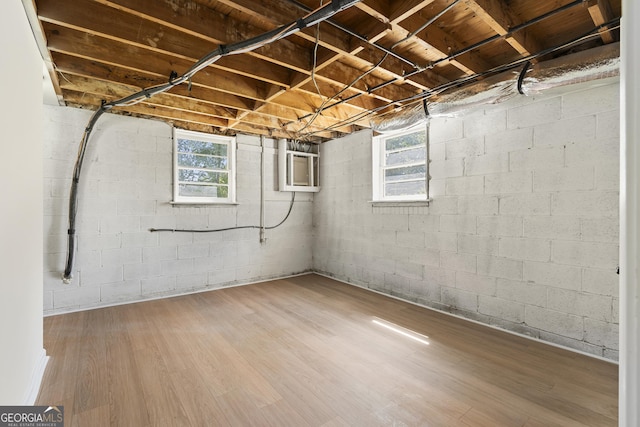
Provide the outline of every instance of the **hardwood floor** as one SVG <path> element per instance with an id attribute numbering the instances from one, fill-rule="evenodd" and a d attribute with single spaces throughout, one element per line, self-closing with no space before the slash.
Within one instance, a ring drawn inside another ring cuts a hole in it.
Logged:
<path id="1" fill-rule="evenodd" d="M 46 349 L 50 357 L 37 405 L 64 405 L 66 426 L 484 426 L 617 426 L 617 366 L 454 318 L 315 275 L 308 275 L 288 279 L 134 304 L 48 317 L 44 321 Z"/>

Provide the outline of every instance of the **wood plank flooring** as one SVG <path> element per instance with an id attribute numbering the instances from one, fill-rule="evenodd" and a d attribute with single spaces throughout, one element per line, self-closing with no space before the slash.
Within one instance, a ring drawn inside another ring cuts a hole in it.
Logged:
<path id="1" fill-rule="evenodd" d="M 598 426 L 617 426 L 617 366 L 454 318 L 312 274 L 293 278 L 166 299 L 48 317 L 44 319 L 45 347 L 50 358 L 37 405 L 65 405 L 66 426 L 421 426 Z"/>

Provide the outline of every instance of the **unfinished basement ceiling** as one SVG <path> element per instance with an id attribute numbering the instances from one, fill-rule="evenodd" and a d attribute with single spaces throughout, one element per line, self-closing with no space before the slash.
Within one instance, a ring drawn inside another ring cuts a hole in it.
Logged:
<path id="1" fill-rule="evenodd" d="M 452 89 L 484 77 L 500 69 L 520 70 L 528 57 L 536 62 L 618 41 L 621 0 L 572 1 L 568 0 L 363 0 L 326 21 L 250 52 L 224 57 L 193 76 L 192 80 L 137 104 L 110 110 L 128 115 L 157 118 L 186 129 L 225 134 L 244 133 L 317 141 L 338 137 L 369 126 L 371 116 L 384 114 L 426 99 L 435 100 L 444 88 Z M 101 105 L 155 85 L 166 83 L 172 74 L 181 75 L 199 59 L 220 46 L 252 38 L 303 17 L 323 4 L 322 0 L 23 0 L 45 57 L 61 104 L 95 110 Z"/>

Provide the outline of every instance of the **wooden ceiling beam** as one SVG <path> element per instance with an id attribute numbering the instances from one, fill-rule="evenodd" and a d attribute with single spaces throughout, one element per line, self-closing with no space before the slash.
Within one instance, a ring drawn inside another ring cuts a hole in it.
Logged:
<path id="1" fill-rule="evenodd" d="M 166 107 L 160 105 L 143 102 L 134 105 L 115 107 L 109 111 L 118 112 L 125 112 L 145 117 L 153 117 L 162 119 L 166 121 L 176 120 L 212 126 L 223 129 L 227 127 L 228 121 L 213 116 Z M 100 100 L 112 101 L 117 99 L 117 96 L 111 96 L 103 93 L 99 93 L 80 91 L 69 87 L 69 82 L 60 82 L 68 104 L 84 105 L 84 108 L 99 105 Z M 98 104 L 94 103 L 98 101 Z"/>
<path id="2" fill-rule="evenodd" d="M 243 123 L 249 123 L 275 129 L 280 129 L 284 131 L 289 132 L 289 136 L 296 135 L 297 130 L 304 124 L 304 121 L 298 122 L 298 126 L 285 126 L 291 122 L 289 121 L 279 119 L 259 113 L 252 113 L 247 114 L 237 125 L 228 127 L 238 129 Z M 313 125 L 309 128 L 313 131 L 323 132 L 322 129 L 331 125 L 324 126 L 315 121 Z M 334 130 L 341 132 L 348 132 L 352 129 L 348 126 L 339 126 Z"/>
<path id="3" fill-rule="evenodd" d="M 394 78 L 399 82 L 413 87 L 413 90 L 425 91 L 445 82 L 442 77 L 430 70 L 426 70 L 418 74 L 414 74 L 409 77 L 405 78 L 405 76 L 416 71 L 417 67 L 423 66 L 418 59 L 412 65 L 392 55 L 388 55 L 379 68 L 379 71 L 372 73 L 386 80 Z M 384 51 L 368 44 L 363 44 L 359 50 L 354 50 L 353 54 L 356 55 L 361 68 L 369 69 L 385 55 Z M 380 35 L 380 39 L 388 34 L 386 32 Z"/>
<path id="4" fill-rule="evenodd" d="M 99 0 L 111 7 L 139 17 L 143 21 L 152 21 L 156 26 L 160 25 L 164 28 L 163 32 L 164 36 L 154 43 L 162 43 L 167 33 L 179 31 L 190 34 L 185 27 L 189 26 L 192 20 L 196 19 L 194 28 L 207 33 L 211 39 L 208 43 L 202 41 L 198 43 L 196 36 L 190 36 L 196 40 L 187 42 L 178 40 L 178 44 L 185 45 L 185 52 L 179 52 L 184 55 L 188 53 L 191 46 L 204 46 L 197 51 L 205 53 L 212 49 L 210 42 L 225 43 L 243 40 L 262 34 L 263 30 L 221 14 L 204 6 L 194 7 L 190 2 L 191 8 L 186 7 L 175 12 L 167 3 L 160 3 L 147 10 L 141 10 L 146 4 L 147 0 Z M 284 87 L 289 87 L 291 83 L 291 71 L 283 68 L 279 69 L 273 66 L 256 63 L 256 56 L 250 57 L 246 55 L 234 55 L 220 59 L 214 67 L 234 72 Z M 273 55 L 282 58 L 278 63 L 310 76 L 311 72 L 311 59 L 307 50 L 286 40 L 281 40 L 258 49 L 256 53 L 267 49 L 270 54 L 268 60 L 273 62 Z M 207 25 L 205 29 L 200 27 L 201 21 L 205 20 L 224 19 L 228 27 L 234 29 L 223 34 L 210 28 L 223 26 Z M 180 37 L 176 35 L 171 42 L 165 43 L 165 49 L 175 51 L 173 40 Z M 299 57 L 304 58 L 305 68 L 298 64 L 291 64 Z M 348 84 L 345 80 L 340 78 L 340 74 L 334 74 L 337 83 Z M 196 9 L 198 15 L 197 19 L 187 11 Z M 188 4 L 183 0 L 176 0 L 179 5 Z M 272 77 L 280 75 L 277 80 Z M 164 21 L 173 19 L 171 23 Z M 133 37 L 129 36 L 128 41 Z M 111 18 L 106 21 L 111 22 Z"/>
<path id="5" fill-rule="evenodd" d="M 367 39 L 372 43 L 377 42 L 388 34 L 408 10 L 413 11 L 416 6 L 415 0 L 408 2 L 394 2 L 384 3 L 377 0 L 363 0 L 354 6 L 367 14 L 374 20 L 382 24 L 377 34 L 373 32 L 368 35 Z M 412 65 L 393 56 L 389 56 L 380 66 L 380 73 L 388 79 L 394 78 L 403 83 L 413 86 L 421 91 L 423 91 L 447 82 L 429 69 L 405 79 L 405 75 L 412 73 L 417 69 L 414 65 L 425 66 L 417 61 Z M 380 58 L 384 55 L 383 51 L 369 44 L 359 42 L 359 49 L 355 49 L 349 54 L 358 57 L 363 67 L 369 68 L 378 61 L 371 58 Z M 390 9 L 394 6 L 400 16 L 396 19 L 389 19 Z M 420 0 L 420 5 L 425 5 L 435 0 Z"/>
<path id="6" fill-rule="evenodd" d="M 203 125 L 214 126 L 220 130 L 231 129 L 229 120 L 213 116 L 205 113 L 173 107 L 157 101 L 154 96 L 154 101 L 150 100 L 130 106 L 114 107 L 113 112 L 125 112 L 141 116 L 156 117 L 170 122 L 176 120 Z M 63 81 L 61 89 L 65 92 L 65 97 L 70 104 L 82 104 L 84 108 L 90 108 L 99 105 L 101 100 L 112 101 L 121 98 L 122 88 L 114 88 L 112 84 L 102 83 L 88 80 L 84 81 L 78 77 L 71 80 Z M 247 125 L 260 128 L 280 129 L 285 121 L 281 119 L 261 114 L 252 113 L 247 115 L 242 122 L 242 129 L 248 129 Z M 318 126 L 310 128 L 314 131 L 322 131 Z M 341 127 L 340 130 L 347 131 L 348 127 Z"/>
<path id="7" fill-rule="evenodd" d="M 389 1 L 377 0 L 363 0 L 352 6 L 358 9 L 381 22 L 388 24 L 389 21 L 388 17 L 390 13 L 390 8 Z"/>
<path id="8" fill-rule="evenodd" d="M 160 120 L 184 129 L 193 130 L 209 133 L 224 133 L 216 126 L 164 118 L 164 120 L 153 115 L 153 113 L 147 110 L 143 115 L 140 111 L 136 112 L 129 111 L 118 108 L 109 111 L 108 113 L 112 114 L 138 117 L 153 120 Z M 86 93 L 75 92 L 70 90 L 62 90 L 68 107 L 78 108 L 88 110 L 95 111 L 102 100 L 102 97 Z"/>
<path id="9" fill-rule="evenodd" d="M 335 53 L 327 55 L 327 59 L 318 62 L 316 66 L 316 79 L 325 79 L 331 82 L 344 80 L 347 75 L 359 75 L 363 73 L 338 61 L 341 56 L 355 57 L 356 53 L 363 50 L 359 43 L 351 50 L 346 52 L 335 47 L 341 44 L 334 41 L 341 35 L 334 28 L 327 25 L 322 25 L 316 36 L 317 28 L 312 28 L 297 34 L 304 38 L 315 43 L 317 41 L 320 46 Z M 266 14 L 267 20 L 273 27 L 284 24 L 287 18 L 282 16 L 282 12 L 274 15 L 273 10 L 278 9 L 277 5 L 272 8 L 253 5 L 250 1 L 228 2 L 228 6 L 235 8 L 257 19 L 264 19 Z M 392 88 L 373 94 L 369 94 L 365 86 L 362 90 L 355 86 L 351 91 L 357 91 L 368 96 L 378 98 L 386 102 L 390 99 L 404 97 L 398 94 L 399 87 Z M 307 76 L 292 83 L 294 89 L 302 88 L 312 80 L 311 76 Z M 232 128 L 236 126 L 250 113 L 241 113 L 236 123 L 231 123 Z M 273 102 L 286 92 L 282 91 L 274 95 Z M 347 46 L 351 39 L 347 36 L 343 45 Z M 380 32 L 386 31 L 386 26 L 378 27 Z M 323 103 L 321 98 L 312 111 Z M 255 111 L 259 111 L 263 107 L 258 107 Z M 287 13 L 292 14 L 287 7 Z M 329 71 L 334 73 L 328 75 Z"/>
<path id="10" fill-rule="evenodd" d="M 89 93 L 96 95 L 107 96 L 112 99 L 120 99 L 140 90 L 141 88 L 134 86 L 116 83 L 112 81 L 107 81 L 71 74 L 67 74 L 60 84 L 63 89 Z M 202 114 L 222 119 L 227 121 L 235 118 L 235 114 L 221 107 L 213 107 L 208 103 L 193 99 L 187 99 L 168 93 L 163 93 L 155 96 L 145 101 L 147 104 L 170 108 L 184 111 Z"/>
<path id="11" fill-rule="evenodd" d="M 394 24 L 398 24 L 428 6 L 436 0 L 407 0 L 409 1 L 394 2 L 392 8 L 389 15 L 390 23 Z"/>
<path id="12" fill-rule="evenodd" d="M 345 56 L 352 60 L 356 59 L 360 62 L 365 62 L 365 67 L 369 67 L 373 64 L 362 60 L 355 55 L 364 49 L 358 44 L 350 51 L 344 51 L 345 47 L 341 48 L 340 39 L 341 34 L 327 25 L 323 25 L 317 41 L 320 46 L 335 52 L 325 63 L 319 63 L 316 69 L 318 78 L 324 78 L 330 81 L 339 81 L 347 73 L 335 73 L 329 78 L 323 75 L 329 65 L 346 68 L 352 73 L 352 67 L 348 67 L 339 62 L 339 58 Z M 268 7 L 244 0 L 230 2 L 222 1 L 226 5 L 247 14 L 256 20 L 270 23 L 272 27 L 264 27 L 269 29 L 287 22 L 287 14 L 291 14 L 291 8 L 287 6 L 285 11 L 278 10 L 279 4 Z M 373 97 L 380 98 L 384 101 L 415 95 L 415 90 L 404 94 L 397 93 L 398 88 L 404 83 L 404 71 L 400 75 L 388 73 L 399 80 L 400 84 L 393 85 L 371 94 L 367 89 L 360 91 L 367 97 Z M 315 28 L 299 32 L 297 35 L 311 42 L 316 42 Z M 418 86 L 420 90 L 425 90 L 428 86 L 423 83 L 417 83 L 413 80 L 424 80 L 428 72 L 405 82 Z M 311 81 L 311 76 L 292 82 L 292 88 L 297 89 L 304 87 Z M 379 34 L 374 34 L 371 38 L 379 39 L 387 29 L 386 25 L 379 27 Z M 238 122 L 230 124 L 236 126 L 248 113 L 239 113 Z M 349 46 L 349 39 L 354 46 L 353 38 L 346 37 L 343 46 Z M 278 99 L 278 94 L 286 91 L 274 92 L 273 102 Z M 399 65 L 399 62 L 391 56 L 385 65 L 396 61 Z M 384 81 L 379 79 L 376 83 L 369 86 L 377 86 Z M 295 19 L 303 14 L 299 13 L 289 19 Z M 261 105 L 255 110 L 260 112 Z M 211 4 L 206 1 L 202 4 Z M 433 80 L 428 83 L 433 85 Z M 384 94 L 389 91 L 389 95 Z M 399 67 L 402 70 L 406 69 Z"/>
<path id="13" fill-rule="evenodd" d="M 611 4 L 609 0 L 591 0 L 588 4 L 588 10 L 592 20 L 596 26 L 599 26 L 614 19 L 615 16 L 613 12 Z M 605 44 L 611 43 L 617 41 L 617 35 L 615 34 L 607 28 L 602 28 L 599 33 L 602 40 Z"/>
<path id="14" fill-rule="evenodd" d="M 363 110 L 347 113 L 342 113 L 339 111 L 351 110 L 353 106 L 358 106 L 365 110 L 383 106 L 378 100 L 370 97 L 359 97 L 347 104 L 346 103 L 326 111 L 324 114 L 336 115 L 336 113 L 346 117 L 350 114 L 354 115 L 359 113 Z M 292 87 L 297 91 L 304 91 L 312 98 L 318 99 L 314 104 L 308 104 L 308 108 L 312 108 L 311 112 L 316 111 L 323 103 L 323 99 L 316 95 L 317 93 L 315 86 L 311 81 L 311 77 L 305 77 Z M 326 81 L 321 75 L 316 80 L 321 94 L 334 94 L 343 88 L 332 86 L 330 80 Z M 275 95 L 271 101 L 284 102 L 285 98 L 290 98 L 291 91 L 282 91 Z M 326 127 L 332 126 L 335 124 L 323 124 L 323 115 L 318 115 L 314 120 L 314 125 Z M 305 123 L 298 118 L 310 115 L 304 114 L 289 122 L 287 122 L 293 130 L 297 127 L 296 123 Z M 230 124 L 234 129 L 249 113 L 245 112 L 238 116 L 238 121 Z M 363 93 L 351 89 L 346 91 L 341 97 L 345 98 L 355 93 Z M 255 112 L 263 112 L 271 104 L 267 103 L 256 108 Z M 368 122 L 364 120 L 359 120 L 355 123 L 368 128 Z M 335 102 L 340 101 L 340 97 L 326 104 L 330 105 Z M 335 129 L 346 133 L 343 127 Z"/>
<path id="15" fill-rule="evenodd" d="M 353 86 L 347 92 L 357 92 L 361 94 L 365 94 L 366 98 L 378 99 L 385 102 L 406 97 L 428 88 L 422 84 L 408 85 L 402 78 L 402 72 L 400 69 L 398 73 L 389 73 L 388 68 L 381 71 L 372 73 L 364 77 Z M 359 61 L 362 67 L 362 69 L 346 64 L 340 59 L 345 56 L 331 52 L 319 59 L 316 72 L 316 80 L 324 79 L 330 84 L 335 86 L 337 90 L 331 93 L 322 93 L 328 97 L 352 82 L 358 77 L 362 75 L 373 67 L 368 61 Z M 298 79 L 292 82 L 293 88 L 298 88 L 312 81 L 312 76 L 298 76 Z M 399 79 L 397 83 L 380 89 L 374 92 L 369 93 L 368 88 L 379 85 L 393 78 Z M 383 53 L 375 50 L 377 57 L 382 58 Z M 343 80 L 349 83 L 342 83 Z M 387 78 L 382 78 L 381 74 Z"/>
<path id="16" fill-rule="evenodd" d="M 517 18 L 510 9 L 507 3 L 500 0 L 465 0 L 465 4 L 480 18 L 492 28 L 497 34 L 504 35 L 508 33 L 510 29 L 520 23 Z M 521 55 L 526 56 L 537 53 L 542 50 L 542 46 L 529 30 L 526 28 L 504 39 Z"/>
<path id="17" fill-rule="evenodd" d="M 424 56 L 422 65 L 426 66 L 435 61 L 446 57 L 452 52 L 463 45 L 454 37 L 448 34 L 443 30 L 434 26 L 430 26 L 423 31 L 421 36 L 411 37 L 405 44 L 401 44 L 397 50 L 403 53 L 403 47 L 413 43 L 430 56 Z M 472 54 L 456 58 L 445 62 L 450 64 L 465 74 L 470 75 L 483 70 L 490 68 L 490 65 L 478 55 Z M 416 16 L 411 16 L 403 21 L 402 26 L 398 25 L 393 25 L 394 33 L 397 37 L 398 41 L 406 38 L 413 32 L 421 27 L 425 21 Z"/>
<path id="18" fill-rule="evenodd" d="M 160 58 L 162 54 L 156 54 L 151 60 L 139 51 L 139 48 L 96 36 L 85 37 L 75 30 L 47 24 L 49 45 L 51 51 L 77 56 L 89 60 L 93 60 L 130 69 L 134 71 L 148 72 L 152 71 L 159 78 L 169 74 L 171 69 L 178 68 L 182 61 L 177 61 L 173 58 Z M 243 77 L 213 69 L 207 68 L 193 77 L 193 84 L 258 101 L 284 103 L 276 96 L 282 92 L 279 87 L 248 81 L 242 85 Z M 287 98 L 288 102 L 285 106 L 304 112 L 296 114 L 296 118 L 300 117 L 315 109 L 299 99 L 316 98 L 314 105 L 320 105 L 322 100 L 319 96 L 308 94 L 304 97 L 299 96 Z M 349 111 L 353 114 L 359 113 L 362 109 L 345 104 L 341 109 Z M 241 120 L 248 112 L 239 113 L 236 121 Z M 329 112 L 325 117 L 330 117 L 336 112 Z M 117 51 L 116 55 L 108 54 Z M 335 122 L 326 125 L 333 125 Z"/>
<path id="19" fill-rule="evenodd" d="M 246 0 L 199 0 L 201 3 L 206 4 L 218 3 L 239 11 L 255 20 L 256 24 L 263 23 L 263 30 L 267 31 L 298 20 L 308 14 L 305 10 L 291 3 L 285 1 L 269 2 Z M 320 38 L 319 42 L 323 47 L 340 52 L 347 52 L 351 43 L 350 36 L 335 28 L 327 25 L 320 33 Z M 315 27 L 310 27 L 297 32 L 294 35 L 302 38 L 308 41 L 315 42 Z"/>
<path id="20" fill-rule="evenodd" d="M 171 55 L 194 63 L 200 58 L 214 49 L 216 45 L 206 40 L 180 32 L 170 27 L 142 19 L 131 20 L 131 14 L 88 0 L 40 0 L 38 14 L 42 21 L 85 32 L 136 46 L 150 51 L 149 55 L 155 52 Z M 286 68 L 259 58 L 246 55 L 235 55 L 220 59 L 212 67 L 238 73 L 247 77 L 286 87 L 290 78 L 290 70 Z"/>
<path id="21" fill-rule="evenodd" d="M 228 132 L 212 126 L 202 125 L 193 123 L 185 122 L 178 120 L 173 120 L 169 123 L 175 127 L 181 129 L 212 134 L 225 135 L 235 135 L 236 132 Z"/>
<path id="22" fill-rule="evenodd" d="M 95 61 L 58 52 L 51 53 L 61 80 L 65 78 L 67 74 L 72 74 L 125 84 L 134 87 L 149 87 L 165 83 L 166 79 L 155 74 L 145 73 Z M 233 118 L 237 115 L 236 110 L 251 110 L 257 101 L 222 92 L 198 85 L 192 85 L 190 91 L 187 85 L 179 85 L 171 89 L 168 93 L 187 99 L 201 100 L 209 103 L 212 108 L 223 108 L 228 111 Z"/>
<path id="23" fill-rule="evenodd" d="M 116 65 L 135 70 L 154 73 L 159 76 L 165 76 L 167 82 L 172 71 L 176 71 L 181 74 L 192 66 L 192 62 L 183 60 L 169 55 L 158 53 L 149 56 L 141 48 L 97 36 L 89 36 L 78 31 L 46 23 L 45 29 L 50 50 L 96 60 L 104 63 Z M 194 84 L 198 84 L 228 93 L 256 100 L 263 100 L 262 95 L 266 89 L 266 83 L 261 82 L 221 70 L 208 67 L 195 75 L 192 80 Z"/>
<path id="24" fill-rule="evenodd" d="M 420 11 L 434 2 L 436 0 L 416 0 L 394 1 L 388 1 L 384 2 L 379 0 L 362 0 L 353 6 L 357 8 L 383 23 L 390 24 L 399 24 L 406 19 Z"/>
<path id="25" fill-rule="evenodd" d="M 363 36 L 367 40 L 368 44 L 374 43 L 378 41 L 385 36 L 390 29 L 390 24 L 380 21 L 376 19 L 369 19 L 367 20 L 363 20 L 362 25 L 353 28 L 352 32 L 353 31 Z M 358 47 L 358 46 L 364 42 L 360 40 L 354 40 L 354 45 L 352 48 L 352 50 Z"/>
<path id="26" fill-rule="evenodd" d="M 306 79 L 294 88 L 296 92 L 305 93 L 309 94 L 315 97 L 320 103 L 315 106 L 311 112 L 320 107 L 320 105 L 328 99 L 343 88 L 319 78 L 316 81 L 318 88 L 318 90 L 313 82 Z M 377 99 L 362 96 L 351 99 L 348 105 L 360 109 L 366 109 L 375 108 L 384 104 L 384 102 Z M 337 99 L 349 97 L 358 94 L 358 92 L 348 90 Z"/>
<path id="27" fill-rule="evenodd" d="M 361 74 L 365 71 L 371 69 L 378 60 L 384 55 L 383 51 L 359 40 L 349 52 L 338 52 L 334 49 L 326 58 L 318 62 L 317 69 L 317 75 L 324 75 L 324 70 L 330 66 L 339 68 L 345 71 L 343 75 Z M 389 79 L 396 78 L 402 84 L 413 86 L 414 90 L 425 91 L 434 86 L 442 79 L 430 71 L 423 74 L 417 75 L 405 80 L 403 77 L 407 71 L 414 71 L 413 67 L 395 57 L 390 55 L 371 75 L 366 77 L 365 81 L 369 79 L 377 80 L 379 82 L 367 84 L 371 87 Z M 370 94 L 383 100 L 402 97 L 397 95 L 385 95 L 379 90 Z M 384 31 L 369 38 L 378 40 L 383 37 L 387 31 L 386 26 Z M 333 77 L 324 76 L 326 79 L 334 80 L 343 73 L 332 73 Z M 392 87 L 399 88 L 398 83 Z"/>
<path id="28" fill-rule="evenodd" d="M 266 5 L 250 0 L 219 0 L 219 2 L 244 13 L 255 19 L 270 24 L 266 29 L 270 30 L 307 14 L 303 9 L 293 6 L 287 2 L 277 2 Z M 353 37 L 327 24 L 321 27 L 318 41 L 319 45 L 341 56 L 347 57 L 359 63 L 361 69 L 373 66 L 370 60 L 356 56 L 362 49 L 353 47 L 364 42 L 354 40 Z M 380 73 L 401 77 L 406 64 L 391 56 L 384 66 L 380 69 Z M 429 80 L 429 72 L 425 72 L 412 78 L 410 83 L 417 86 L 422 90 L 429 88 L 433 83 L 434 76 Z M 312 43 L 316 43 L 315 28 L 309 28 L 294 34 Z M 378 38 L 378 34 L 372 37 Z"/>
<path id="29" fill-rule="evenodd" d="M 92 0 L 120 10 L 143 19 L 207 41 L 212 44 L 207 52 L 214 49 L 217 45 L 243 41 L 264 34 L 264 29 L 245 22 L 241 22 L 207 7 L 189 0 L 173 0 L 169 2 L 159 2 L 155 0 Z M 305 49 L 287 39 L 283 39 L 250 52 L 249 55 L 263 58 L 276 64 L 302 72 L 309 72 L 311 61 L 310 53 Z"/>
<path id="30" fill-rule="evenodd" d="M 365 109 L 379 108 L 382 104 L 375 102 L 379 99 L 386 103 L 413 95 L 430 87 L 443 82 L 434 75 L 423 75 L 412 81 L 404 80 L 405 71 L 413 71 L 413 67 L 408 66 L 390 55 L 382 65 L 382 71 L 371 73 L 351 88 L 347 89 L 340 98 L 347 98 L 354 94 L 364 95 L 348 101 L 352 104 L 360 106 Z M 330 97 L 342 90 L 344 86 L 340 87 L 334 84 L 336 79 L 350 77 L 346 80 L 353 81 L 373 67 L 370 59 L 366 61 L 358 58 L 360 63 L 364 64 L 365 70 L 359 70 L 342 62 L 340 58 L 347 58 L 352 62 L 355 54 L 359 56 L 366 54 L 370 58 L 374 58 L 374 55 L 382 57 L 384 53 L 370 45 L 360 42 L 348 55 L 344 55 L 322 49 L 317 61 L 316 72 L 316 82 L 317 86 L 323 86 L 322 82 L 326 80 L 325 84 L 330 90 L 320 90 L 323 95 Z M 299 89 L 305 89 L 317 93 L 316 89 L 311 76 L 298 75 L 292 82 L 292 87 Z M 369 40 L 377 40 L 385 34 L 388 28 L 386 24 L 376 28 L 369 36 Z M 368 89 L 380 85 L 394 78 L 398 80 L 395 84 L 390 85 L 370 93 Z M 393 68 L 388 66 L 388 62 L 394 62 L 399 71 L 392 74 L 387 71 Z M 374 76 L 381 73 L 385 75 L 386 79 Z M 424 78 L 430 79 L 426 85 Z M 415 80 L 422 80 L 418 84 Z M 412 90 L 410 86 L 415 86 Z"/>
<path id="31" fill-rule="evenodd" d="M 403 85 L 402 77 L 402 73 L 396 74 L 388 74 L 386 79 L 378 77 L 374 71 L 368 75 L 362 78 L 352 86 L 351 91 L 366 94 L 370 88 L 386 83 L 390 79 L 395 78 L 399 80 L 396 83 L 379 89 L 372 93 L 376 98 L 385 102 L 392 102 L 397 99 L 402 99 L 406 97 L 411 96 L 426 89 L 419 88 L 409 85 Z M 322 69 L 317 76 L 330 82 L 334 82 L 339 76 L 343 76 L 350 82 L 354 81 L 373 67 L 371 66 L 362 69 L 358 69 L 347 66 L 339 61 L 335 61 Z M 378 57 L 382 58 L 383 54 L 378 52 Z"/>
<path id="32" fill-rule="evenodd" d="M 241 123 L 233 130 L 238 132 L 242 132 L 267 136 L 265 137 L 288 139 L 286 138 L 298 137 L 284 130 L 275 128 L 262 128 Z M 335 138 L 337 133 L 328 131 L 316 133 L 310 140 L 312 142 L 320 143 L 321 141 Z"/>
<path id="33" fill-rule="evenodd" d="M 118 93 L 123 96 L 131 94 L 143 87 L 148 87 L 163 82 L 153 76 L 148 76 L 135 72 L 79 58 L 75 58 L 54 52 L 54 58 L 61 80 L 78 85 L 78 81 L 74 76 L 101 80 L 114 83 L 116 87 L 121 83 L 121 87 L 129 89 Z M 164 101 L 159 104 L 174 107 L 179 104 L 180 108 L 187 109 L 193 101 L 197 104 L 197 111 L 210 114 L 217 117 L 229 119 L 235 121 L 240 117 L 240 112 L 250 113 L 256 108 L 252 100 L 236 98 L 227 94 L 194 85 L 190 92 L 185 84 L 173 88 L 168 92 L 158 95 L 150 100 L 160 99 Z M 260 113 L 265 116 L 270 116 L 288 123 L 309 113 L 305 110 L 298 110 L 274 104 L 266 104 L 261 108 Z M 333 126 L 339 119 L 323 116 L 318 119 L 318 126 L 323 127 Z"/>
<path id="34" fill-rule="evenodd" d="M 193 76 L 192 80 L 129 108 L 117 108 L 124 114 L 158 118 L 190 128 L 201 128 L 217 133 L 241 132 L 287 137 L 303 137 L 308 132 L 323 138 L 345 134 L 370 124 L 361 114 L 371 110 L 387 111 L 404 99 L 469 74 L 481 72 L 519 57 L 539 52 L 542 42 L 531 36 L 547 24 L 524 29 L 507 37 L 508 32 L 521 22 L 552 8 L 553 0 L 525 6 L 499 0 L 460 0 L 451 11 L 426 28 L 421 29 L 425 22 L 455 0 L 362 0 L 353 7 L 318 25 L 304 29 L 285 39 L 270 43 L 245 54 L 225 56 Z M 40 46 L 51 61 L 53 73 L 62 83 L 58 90 L 70 104 L 96 109 L 101 99 L 118 99 L 149 87 L 166 83 L 174 73 L 181 74 L 190 69 L 195 62 L 219 46 L 252 39 L 283 24 L 295 21 L 308 14 L 307 7 L 316 8 L 321 2 L 309 0 L 22 0 L 26 7 L 31 5 L 31 24 L 41 29 Z M 619 14 L 619 0 L 585 0 L 586 9 L 572 14 L 575 18 L 555 29 L 557 40 L 564 40 L 592 24 L 601 25 Z M 501 36 L 499 42 L 447 60 L 448 55 L 494 34 Z M 616 33 L 606 29 L 599 35 L 605 43 L 615 40 Z M 393 46 L 396 54 L 384 55 L 384 46 Z M 324 104 L 332 107 L 313 115 Z M 314 60 L 317 29 L 317 56 Z M 352 124 L 353 117 L 362 117 Z"/>
<path id="35" fill-rule="evenodd" d="M 283 90 L 282 91 L 274 92 L 265 102 L 260 104 L 252 111 L 248 111 L 240 112 L 235 120 L 229 122 L 228 127 L 231 129 L 238 129 L 244 123 L 251 120 L 256 114 L 262 114 L 269 104 L 284 95 L 290 94 L 291 92 Z M 301 121 L 299 118 L 310 115 L 307 113 L 288 121 L 277 122 L 278 126 L 288 131 L 289 131 L 289 136 L 296 136 L 295 132 L 299 126 L 297 126 Z M 314 126 L 310 127 L 310 130 L 317 131 L 321 131 L 326 127 L 330 127 L 335 126 L 336 122 L 329 124 L 324 119 L 324 127 L 320 120 L 319 122 L 314 120 Z M 316 97 L 315 93 L 309 95 L 313 97 Z M 345 106 L 342 108 L 353 108 L 350 106 Z"/>
<path id="36" fill-rule="evenodd" d="M 424 23 L 425 19 L 417 14 L 436 0 L 410 0 L 401 2 L 389 2 L 393 5 L 388 7 L 379 3 L 368 2 L 361 8 L 378 19 L 383 19 L 392 26 L 392 30 L 396 42 L 404 39 L 421 27 Z M 406 45 L 414 43 L 431 56 L 433 60 L 447 57 L 450 52 L 458 49 L 462 44 L 456 38 L 434 25 L 423 30 L 425 35 L 412 37 L 407 40 Z M 476 54 L 470 54 L 447 62 L 468 75 L 490 68 L 490 65 Z M 428 87 L 434 87 L 446 82 L 441 78 Z M 430 61 L 425 58 L 418 61 L 423 61 L 418 65 L 426 66 Z M 404 52 L 401 44 L 396 50 L 400 53 Z M 432 71 L 424 71 L 420 76 L 426 75 Z"/>
<path id="37" fill-rule="evenodd" d="M 308 114 L 308 112 L 299 110 L 295 111 L 288 109 L 276 104 L 270 103 L 272 104 L 266 104 L 260 109 L 259 113 L 261 114 L 279 118 L 285 123 L 288 123 L 293 121 L 297 121 L 302 117 Z M 322 128 L 333 126 L 344 118 L 331 117 L 324 115 L 320 115 L 316 121 L 317 127 Z M 363 122 L 359 122 L 360 125 L 366 125 L 369 123 Z"/>

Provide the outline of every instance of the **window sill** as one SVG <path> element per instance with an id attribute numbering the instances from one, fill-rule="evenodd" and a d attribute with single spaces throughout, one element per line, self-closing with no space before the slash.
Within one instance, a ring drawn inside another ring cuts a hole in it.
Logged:
<path id="1" fill-rule="evenodd" d="M 418 206 L 422 207 L 423 206 L 429 206 L 431 199 L 424 200 L 412 200 L 402 201 L 398 200 L 388 201 L 370 201 L 373 207 L 405 207 Z"/>
<path id="2" fill-rule="evenodd" d="M 236 202 L 177 202 L 173 201 L 169 203 L 172 207 L 178 208 L 183 207 L 223 207 L 236 206 L 240 204 Z"/>

